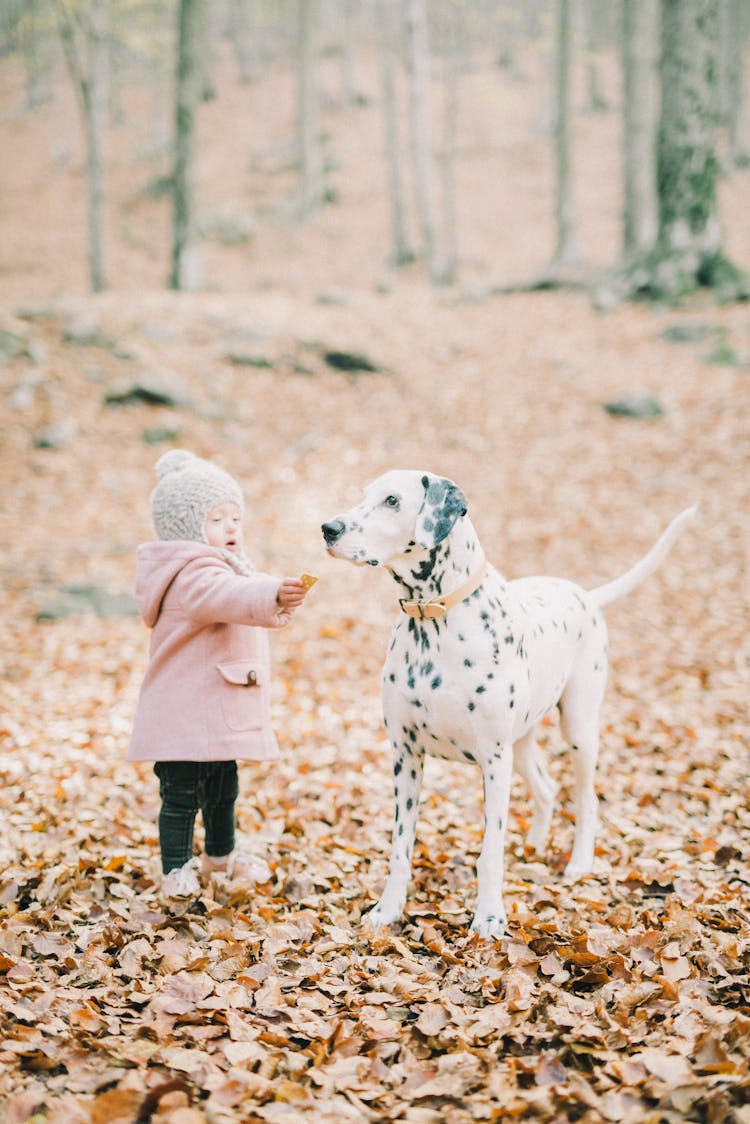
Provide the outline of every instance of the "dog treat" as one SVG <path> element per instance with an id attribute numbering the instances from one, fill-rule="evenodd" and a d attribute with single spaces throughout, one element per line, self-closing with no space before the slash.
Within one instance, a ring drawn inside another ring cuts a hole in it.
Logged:
<path id="1" fill-rule="evenodd" d="M 318 580 L 317 576 L 305 572 L 301 574 L 299 579 L 308 591 Z"/>

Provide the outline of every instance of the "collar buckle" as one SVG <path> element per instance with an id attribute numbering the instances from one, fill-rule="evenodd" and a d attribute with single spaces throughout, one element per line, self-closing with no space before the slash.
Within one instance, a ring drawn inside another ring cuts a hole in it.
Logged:
<path id="1" fill-rule="evenodd" d="M 428 620 L 433 619 L 441 619 L 447 614 L 448 606 L 441 600 L 435 600 L 426 602 L 416 601 L 409 601 L 402 599 L 399 603 L 402 610 L 406 615 L 412 619 Z"/>

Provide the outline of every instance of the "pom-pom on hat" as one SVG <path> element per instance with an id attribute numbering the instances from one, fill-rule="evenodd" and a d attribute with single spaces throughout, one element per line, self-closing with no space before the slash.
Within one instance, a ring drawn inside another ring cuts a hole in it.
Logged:
<path id="1" fill-rule="evenodd" d="M 205 523 L 208 513 L 215 507 L 225 503 L 235 503 L 243 512 L 244 506 L 242 492 L 234 479 L 221 468 L 185 450 L 175 449 L 163 454 L 156 463 L 158 482 L 151 496 L 152 518 L 156 534 L 160 540 L 191 540 L 206 542 Z"/>

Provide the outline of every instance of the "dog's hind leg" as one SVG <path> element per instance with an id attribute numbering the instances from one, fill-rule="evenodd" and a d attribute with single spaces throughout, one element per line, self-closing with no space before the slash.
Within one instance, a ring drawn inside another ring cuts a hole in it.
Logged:
<path id="1" fill-rule="evenodd" d="M 392 924 L 400 918 L 405 904 L 410 875 L 424 762 L 424 750 L 416 740 L 415 731 L 404 729 L 404 740 L 393 745 L 394 820 L 389 875 L 379 902 L 363 919 L 376 927 Z"/>
<path id="2" fill-rule="evenodd" d="M 504 852 L 513 761 L 512 746 L 498 743 L 483 764 L 484 800 L 485 823 L 481 850 L 477 863 L 478 891 L 476 910 L 471 928 L 484 938 L 499 938 L 503 934 L 507 921 L 503 898 Z"/>
<path id="3" fill-rule="evenodd" d="M 604 680 L 602 675 L 600 685 L 590 680 L 582 684 L 570 683 L 561 700 L 561 729 L 573 752 L 576 788 L 575 799 L 575 822 L 573 850 L 565 871 L 566 877 L 575 879 L 591 872 L 593 867 L 595 842 L 598 819 L 598 801 L 594 785 L 594 780 L 599 748 L 599 710 L 603 694 Z"/>
<path id="4" fill-rule="evenodd" d="M 516 769 L 525 781 L 530 791 L 534 809 L 532 821 L 525 842 L 539 854 L 544 852 L 548 837 L 557 789 L 557 785 L 547 771 L 542 751 L 537 743 L 535 728 L 532 728 L 514 744 L 514 762 Z"/>

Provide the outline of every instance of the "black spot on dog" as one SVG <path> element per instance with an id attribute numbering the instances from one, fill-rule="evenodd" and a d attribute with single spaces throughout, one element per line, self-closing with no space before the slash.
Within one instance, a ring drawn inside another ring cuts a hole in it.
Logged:
<path id="1" fill-rule="evenodd" d="M 429 554 L 411 574 L 416 582 L 425 581 L 429 578 L 433 571 L 438 557 L 438 551 L 434 548 Z"/>
<path id="2" fill-rule="evenodd" d="M 438 675 L 432 680 L 431 685 L 431 690 L 437 690 L 440 686 L 442 682 L 442 678 Z"/>

